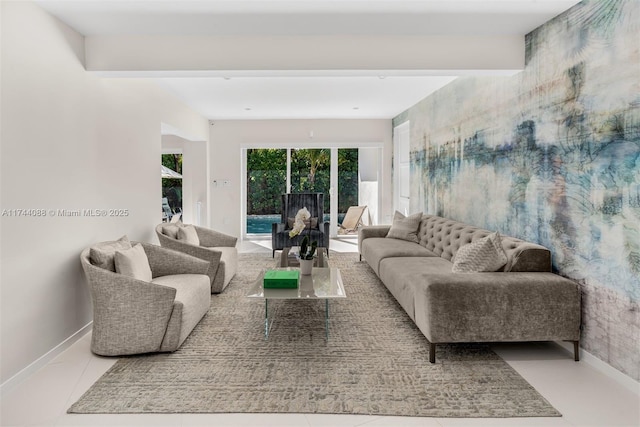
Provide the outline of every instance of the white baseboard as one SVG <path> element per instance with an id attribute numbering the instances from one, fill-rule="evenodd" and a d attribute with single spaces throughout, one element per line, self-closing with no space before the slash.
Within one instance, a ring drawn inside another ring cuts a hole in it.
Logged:
<path id="1" fill-rule="evenodd" d="M 581 348 L 580 349 L 580 361 L 588 364 L 594 368 L 622 385 L 626 388 L 640 395 L 640 383 L 612 366 Z M 556 342 L 556 343 L 569 351 L 573 356 L 573 343 L 567 342 Z"/>
<path id="2" fill-rule="evenodd" d="M 0 385 L 0 395 L 3 395 L 25 380 L 47 364 L 61 353 L 79 340 L 92 329 L 92 321 L 65 340 L 10 378 Z"/>

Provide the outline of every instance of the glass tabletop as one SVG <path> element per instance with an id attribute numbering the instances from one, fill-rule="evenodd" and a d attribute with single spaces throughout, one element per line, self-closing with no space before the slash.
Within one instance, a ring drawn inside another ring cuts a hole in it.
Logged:
<path id="1" fill-rule="evenodd" d="M 260 273 L 249 293 L 247 296 L 251 298 L 274 299 L 318 299 L 345 298 L 346 296 L 342 279 L 339 269 L 335 268 L 313 268 L 311 276 L 300 275 L 300 281 L 298 289 L 264 289 L 263 285 L 264 271 Z M 300 270 L 297 268 L 277 268 L 277 270 Z"/>
<path id="2" fill-rule="evenodd" d="M 297 257 L 298 253 L 299 255 L 300 247 L 287 247 L 283 248 L 280 254 L 280 259 L 277 267 L 299 267 L 299 260 Z M 314 267 L 320 267 L 327 268 L 328 266 L 326 255 L 326 248 L 318 247 L 314 261 Z"/>

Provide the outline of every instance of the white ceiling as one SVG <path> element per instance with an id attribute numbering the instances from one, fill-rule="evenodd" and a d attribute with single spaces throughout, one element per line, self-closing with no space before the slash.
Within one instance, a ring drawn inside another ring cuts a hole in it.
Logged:
<path id="1" fill-rule="evenodd" d="M 391 118 L 455 78 L 447 76 L 427 77 L 387 77 L 383 79 L 376 76 L 342 77 L 234 77 L 228 80 L 223 78 L 162 78 L 157 80 L 160 85 L 173 93 L 209 119 L 255 119 L 302 118 L 310 119 L 347 118 Z"/>
<path id="2" fill-rule="evenodd" d="M 85 36 L 154 35 L 213 35 L 217 36 L 308 35 L 524 35 L 578 2 L 574 0 L 248 0 L 128 0 L 39 0 L 38 4 Z M 442 71 L 425 71 L 416 75 L 397 70 L 380 76 L 380 72 L 348 72 L 344 70 L 309 73 L 238 71 L 217 75 L 213 69 L 212 77 L 153 78 L 160 86 L 173 93 L 185 103 L 209 119 L 348 118 L 392 118 L 456 77 Z M 375 56 L 375 46 L 370 53 Z"/>

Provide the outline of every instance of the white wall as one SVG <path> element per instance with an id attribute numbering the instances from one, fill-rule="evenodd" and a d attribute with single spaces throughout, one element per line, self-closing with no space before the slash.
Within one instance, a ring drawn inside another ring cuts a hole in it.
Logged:
<path id="1" fill-rule="evenodd" d="M 161 121 L 184 130 L 204 141 L 208 139 L 208 122 L 150 83 L 139 80 L 100 79 L 83 69 L 84 39 L 31 2 L 1 2 L 2 33 L 1 118 L 1 209 L 44 209 L 47 213 L 45 217 L 1 216 L 1 363 L 0 382 L 4 382 L 92 321 L 92 313 L 88 291 L 82 275 L 79 259 L 81 250 L 95 242 L 117 238 L 124 234 L 135 240 L 156 241 L 153 230 L 159 219 L 161 184 L 159 177 L 160 127 Z M 127 217 L 58 217 L 47 212 L 52 209 L 129 209 Z"/>
<path id="2" fill-rule="evenodd" d="M 364 148 L 359 150 L 358 164 L 359 176 L 359 190 L 358 195 L 359 199 L 358 204 L 367 206 L 367 210 L 364 212 L 363 221 L 365 224 L 369 224 L 369 218 L 372 224 L 380 224 L 378 216 L 379 182 L 378 181 L 378 163 L 379 161 L 378 150 L 369 148 Z M 384 200 L 391 200 L 391 195 L 386 193 Z M 385 222 L 390 222 L 388 218 Z"/>
<path id="3" fill-rule="evenodd" d="M 179 149 L 183 156 L 182 173 L 183 177 L 182 181 L 183 193 L 183 212 L 182 219 L 184 223 L 208 226 L 207 215 L 208 208 L 207 189 L 207 151 L 206 142 L 202 141 L 190 141 L 174 135 L 162 135 L 162 149 Z M 197 202 L 201 202 L 200 224 L 197 224 Z"/>
<path id="4" fill-rule="evenodd" d="M 249 144 L 262 144 L 265 148 L 270 145 L 281 144 L 319 146 L 331 144 L 383 143 L 382 199 L 383 203 L 380 222 L 390 221 L 392 211 L 391 188 L 391 177 L 392 127 L 391 120 L 278 120 L 230 121 L 216 121 L 210 129 L 210 157 L 211 179 L 230 179 L 230 185 L 226 187 L 212 187 L 210 195 L 210 211 L 212 228 L 237 236 L 241 234 L 241 171 L 241 146 Z M 309 138 L 312 130 L 314 138 Z"/>

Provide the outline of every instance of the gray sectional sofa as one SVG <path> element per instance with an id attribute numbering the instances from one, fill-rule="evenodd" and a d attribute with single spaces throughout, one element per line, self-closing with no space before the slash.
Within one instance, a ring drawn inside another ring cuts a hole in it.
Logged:
<path id="1" fill-rule="evenodd" d="M 499 272 L 452 273 L 453 259 L 463 245 L 488 236 L 492 232 L 434 215 L 423 215 L 417 232 L 419 243 L 386 237 L 391 225 L 362 227 L 359 232 L 359 244 L 360 260 L 364 258 L 430 343 L 430 362 L 435 363 L 436 344 L 470 342 L 565 341 L 574 342 L 574 359 L 579 361 L 580 315 L 581 294 L 578 284 L 551 272 L 551 253 L 545 247 L 507 236 L 502 236 L 502 245 L 509 261 Z"/>

